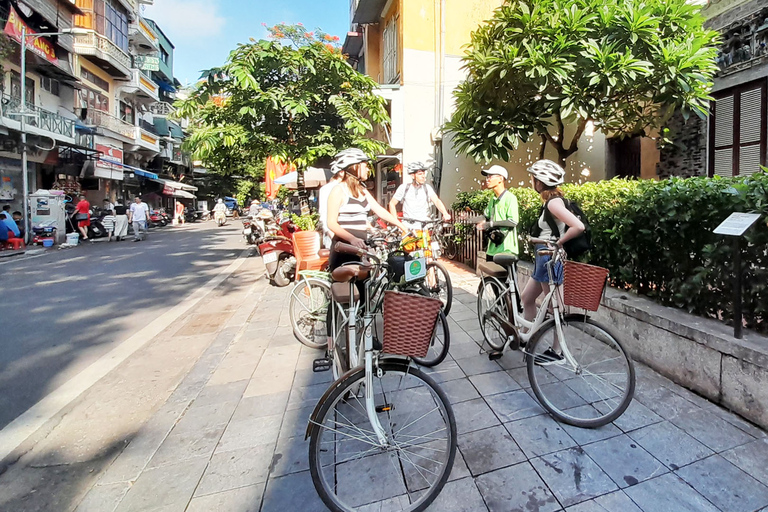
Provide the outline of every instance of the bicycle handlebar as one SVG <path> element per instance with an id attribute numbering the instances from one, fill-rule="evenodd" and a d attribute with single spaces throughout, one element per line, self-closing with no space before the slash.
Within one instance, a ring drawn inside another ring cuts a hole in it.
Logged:
<path id="1" fill-rule="evenodd" d="M 380 259 L 376 255 L 369 252 L 364 249 L 342 242 L 337 242 L 334 247 L 334 250 L 339 253 L 353 255 L 366 258 L 370 260 L 373 260 L 376 265 L 380 265 L 381 263 Z"/>

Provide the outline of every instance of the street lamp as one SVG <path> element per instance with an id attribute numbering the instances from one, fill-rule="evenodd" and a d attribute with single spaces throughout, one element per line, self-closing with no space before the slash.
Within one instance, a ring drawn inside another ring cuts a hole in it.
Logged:
<path id="1" fill-rule="evenodd" d="M 22 171 L 23 193 L 23 218 L 25 234 L 25 244 L 29 243 L 30 237 L 30 215 L 29 202 L 28 167 L 26 128 L 26 57 L 27 37 L 34 39 L 46 36 L 54 36 L 70 34 L 87 34 L 88 30 L 75 28 L 71 29 L 64 29 L 58 32 L 51 32 L 35 33 L 28 36 L 25 23 L 21 25 L 21 59 L 20 66 L 21 70 L 20 113 L 20 126 L 22 153 Z"/>

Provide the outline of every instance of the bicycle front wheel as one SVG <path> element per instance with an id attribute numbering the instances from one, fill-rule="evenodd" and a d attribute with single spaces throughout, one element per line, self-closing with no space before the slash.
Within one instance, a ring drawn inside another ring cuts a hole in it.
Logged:
<path id="1" fill-rule="evenodd" d="M 366 376 L 364 367 L 346 376 L 321 405 L 310 429 L 309 460 L 310 471 L 315 488 L 326 506 L 334 512 L 352 511 L 363 507 L 367 509 L 416 512 L 424 510 L 439 494 L 448 478 L 456 454 L 457 436 L 454 414 L 445 393 L 422 371 L 401 362 L 380 361 L 378 368 L 382 371 L 373 373 L 371 385 L 377 416 L 388 438 L 388 446 L 380 445 L 366 413 Z"/>
<path id="2" fill-rule="evenodd" d="M 440 300 L 443 304 L 443 313 L 448 316 L 451 308 L 453 296 L 452 285 L 448 271 L 438 262 L 433 261 L 427 264 L 426 274 L 424 281 L 431 296 Z"/>
<path id="3" fill-rule="evenodd" d="M 570 315 L 562 321 L 562 336 L 558 335 L 554 319 L 543 327 L 540 334 L 531 341 L 527 350 L 527 371 L 531 386 L 541 405 L 560 421 L 577 427 L 590 428 L 600 427 L 618 418 L 628 407 L 633 397 L 635 386 L 635 374 L 633 362 L 621 342 L 602 325 L 582 315 Z M 574 360 L 558 355 L 562 353 L 566 348 Z"/>
<path id="4" fill-rule="evenodd" d="M 311 348 L 321 349 L 327 347 L 326 332 L 326 321 L 328 308 L 331 300 L 331 290 L 329 284 L 322 280 L 314 278 L 305 278 L 297 282 L 291 292 L 289 302 L 289 316 L 294 335 L 301 343 Z"/>

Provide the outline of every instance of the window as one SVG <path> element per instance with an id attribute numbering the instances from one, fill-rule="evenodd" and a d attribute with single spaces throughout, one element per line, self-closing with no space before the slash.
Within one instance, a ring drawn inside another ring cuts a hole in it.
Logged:
<path id="1" fill-rule="evenodd" d="M 98 92 L 86 89 L 83 89 L 79 91 L 82 107 L 86 108 L 90 111 L 93 110 L 97 110 L 109 113 L 109 99 L 104 95 Z"/>
<path id="2" fill-rule="evenodd" d="M 387 24 L 383 33 L 383 83 L 393 83 L 399 81 L 398 63 L 398 34 L 397 25 L 399 20 L 399 16 L 394 16 Z"/>
<path id="3" fill-rule="evenodd" d="M 11 71 L 11 96 L 17 99 L 21 99 L 21 87 L 20 74 L 15 71 Z M 35 105 L 35 81 L 27 76 L 26 81 L 25 97 L 27 105 Z"/>
<path id="4" fill-rule="evenodd" d="M 81 78 L 82 78 L 104 90 L 105 91 L 109 92 L 109 83 L 105 80 L 97 76 L 93 73 L 85 68 L 81 68 Z"/>
<path id="5" fill-rule="evenodd" d="M 46 91 L 55 96 L 59 96 L 59 89 L 60 85 L 57 80 L 42 76 L 41 79 L 41 85 L 42 89 Z"/>
<path id="6" fill-rule="evenodd" d="M 134 109 L 132 105 L 123 101 L 119 101 L 119 109 L 120 119 L 129 124 L 134 125 L 135 123 L 135 114 Z"/>
<path id="7" fill-rule="evenodd" d="M 93 16 L 94 18 L 93 7 L 93 0 L 76 0 L 76 6 L 80 8 L 83 12 L 83 15 L 75 15 L 73 20 L 76 27 L 91 29 L 94 29 Z"/>
<path id="8" fill-rule="evenodd" d="M 760 165 L 766 165 L 766 84 L 764 80 L 753 82 L 725 90 L 714 94 L 715 100 L 712 104 L 711 111 L 709 146 L 709 176 L 731 176 L 750 175 L 760 170 Z"/>
<path id="9" fill-rule="evenodd" d="M 160 59 L 161 59 L 163 63 L 168 64 L 169 58 L 169 54 L 165 49 L 161 47 L 160 50 Z"/>
<path id="10" fill-rule="evenodd" d="M 114 44 L 127 53 L 129 53 L 128 40 L 128 23 L 127 14 L 108 3 L 105 3 L 105 12 L 104 35 L 114 43 Z"/>

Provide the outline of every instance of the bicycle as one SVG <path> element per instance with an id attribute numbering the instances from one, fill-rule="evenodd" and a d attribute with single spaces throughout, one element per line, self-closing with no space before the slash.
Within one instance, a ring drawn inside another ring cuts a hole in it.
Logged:
<path id="1" fill-rule="evenodd" d="M 479 268 L 481 276 L 477 302 L 478 318 L 484 338 L 493 350 L 488 356 L 492 359 L 500 358 L 504 351 L 521 349 L 525 357 L 528 377 L 533 391 L 540 404 L 559 421 L 579 427 L 595 428 L 615 420 L 627 409 L 633 397 L 635 386 L 635 374 L 633 362 L 623 344 L 605 326 L 583 314 L 566 314 L 566 302 L 556 275 L 565 259 L 565 251 L 555 246 L 538 252 L 552 256 L 547 265 L 550 289 L 544 298 L 533 321 L 525 320 L 520 309 L 516 266 L 518 259 L 515 255 L 502 253 L 494 256 L 493 263 L 481 262 Z M 608 272 L 604 271 L 597 276 L 596 305 L 586 306 L 596 311 Z M 579 284 L 568 274 L 570 270 L 592 266 L 566 262 L 566 287 Z M 533 239 L 534 242 L 547 243 L 551 241 Z"/>
<path id="2" fill-rule="evenodd" d="M 452 408 L 444 392 L 428 375 L 410 363 L 409 356 L 424 352 L 432 331 L 429 323 L 437 320 L 440 309 L 439 302 L 431 298 L 385 291 L 384 310 L 385 331 L 396 333 L 385 337 L 382 346 L 376 346 L 373 334 L 376 309 L 374 302 L 376 282 L 367 276 L 380 273 L 384 266 L 376 255 L 341 242 L 335 250 L 364 257 L 368 263 L 351 263 L 334 270 L 334 278 L 353 289 L 357 281 L 365 281 L 361 304 L 364 364 L 345 373 L 329 387 L 312 412 L 305 435 L 309 440 L 309 469 L 315 487 L 324 504 L 334 512 L 349 511 L 368 505 L 372 508 L 387 506 L 387 510 L 423 511 L 437 497 L 448 479 L 455 457 L 457 441 L 456 423 Z M 424 312 L 418 334 L 398 331 L 393 313 L 400 313 L 400 300 L 420 305 L 403 309 L 408 314 Z M 358 307 L 349 309 L 351 326 L 357 326 Z M 387 349 L 399 355 L 385 356 Z M 365 485 L 360 479 L 369 474 Z M 370 476 L 375 470 L 376 480 Z"/>
<path id="3" fill-rule="evenodd" d="M 435 222 L 433 230 L 431 234 L 433 242 L 437 242 L 437 246 L 433 245 L 433 255 L 436 247 L 440 248 L 436 257 L 444 256 L 448 259 L 454 260 L 458 253 L 458 247 L 455 240 L 455 235 L 451 223 Z"/>
<path id="4" fill-rule="evenodd" d="M 445 316 L 449 315 L 452 305 L 453 293 L 451 279 L 447 270 L 438 260 L 441 254 L 441 247 L 439 241 L 431 239 L 432 231 L 443 224 L 441 220 L 422 221 L 409 218 L 402 218 L 404 222 L 421 225 L 422 229 L 416 231 L 411 235 L 406 236 L 403 240 L 403 250 L 415 258 L 427 257 L 427 274 L 425 279 L 430 295 L 443 301 Z"/>
<path id="5" fill-rule="evenodd" d="M 299 272 L 300 278 L 295 284 L 290 294 L 289 305 L 289 316 L 294 335 L 301 343 L 311 348 L 321 349 L 327 346 L 326 335 L 326 325 L 327 311 L 332 299 L 330 284 L 330 272 L 305 270 Z"/>

